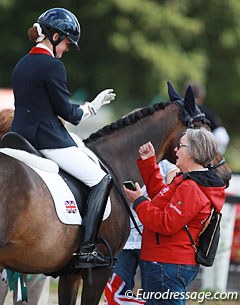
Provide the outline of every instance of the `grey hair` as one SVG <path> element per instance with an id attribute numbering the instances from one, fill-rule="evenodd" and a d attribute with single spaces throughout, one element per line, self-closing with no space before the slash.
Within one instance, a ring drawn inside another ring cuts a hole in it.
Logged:
<path id="1" fill-rule="evenodd" d="M 187 129 L 185 133 L 188 143 L 188 151 L 191 156 L 195 162 L 205 167 L 206 167 L 214 160 L 218 153 L 218 148 L 214 136 L 211 131 L 209 131 L 202 127 L 198 129 Z"/>

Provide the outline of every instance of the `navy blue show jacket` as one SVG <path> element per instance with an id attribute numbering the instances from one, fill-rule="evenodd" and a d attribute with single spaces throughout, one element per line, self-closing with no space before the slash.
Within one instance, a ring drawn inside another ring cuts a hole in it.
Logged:
<path id="1" fill-rule="evenodd" d="M 32 145 L 38 149 L 48 149 L 61 148 L 73 146 L 77 146 L 64 126 L 59 117 L 75 125 L 79 123 L 82 117 L 83 112 L 78 105 L 70 103 L 66 72 L 64 65 L 60 60 L 53 57 L 45 49 L 34 47 L 29 53 L 19 60 L 13 71 L 12 78 L 13 89 L 15 101 L 15 112 L 11 130 L 20 134 L 26 138 Z"/>

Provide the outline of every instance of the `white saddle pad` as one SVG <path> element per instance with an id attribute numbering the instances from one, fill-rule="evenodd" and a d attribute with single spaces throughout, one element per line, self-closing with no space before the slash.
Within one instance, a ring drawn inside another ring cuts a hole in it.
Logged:
<path id="1" fill-rule="evenodd" d="M 43 180 L 48 188 L 53 198 L 57 214 L 61 222 L 65 224 L 80 225 L 82 224 L 82 219 L 77 206 L 75 198 L 69 187 L 58 173 L 59 169 L 57 164 L 50 160 L 39 157 L 24 151 L 7 148 L 1 148 L 0 152 L 15 158 L 23 162 L 33 169 Z M 104 220 L 110 215 L 111 209 L 111 205 L 110 200 L 108 200 L 103 219 Z"/>

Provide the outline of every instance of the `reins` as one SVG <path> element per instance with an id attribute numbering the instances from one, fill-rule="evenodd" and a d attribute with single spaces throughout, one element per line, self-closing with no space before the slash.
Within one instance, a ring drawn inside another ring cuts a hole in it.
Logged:
<path id="1" fill-rule="evenodd" d="M 140 235 L 142 235 L 142 234 L 138 226 L 133 214 L 125 197 L 121 191 L 117 183 L 115 183 L 115 179 L 113 179 L 113 183 L 116 188 L 127 211 L 134 225 L 134 226 Z"/>
<path id="2" fill-rule="evenodd" d="M 110 174 L 113 180 L 113 187 L 114 185 L 123 203 L 125 208 L 126 208 L 128 214 L 132 221 L 134 225 L 134 226 L 140 235 L 142 235 L 141 231 L 140 230 L 132 212 L 130 208 L 127 200 L 120 188 L 117 182 L 116 182 L 117 180 L 115 174 L 110 171 L 107 167 L 105 163 L 104 165 L 103 163 L 99 157 L 100 156 L 97 156 L 100 164 L 103 169 L 108 173 Z"/>

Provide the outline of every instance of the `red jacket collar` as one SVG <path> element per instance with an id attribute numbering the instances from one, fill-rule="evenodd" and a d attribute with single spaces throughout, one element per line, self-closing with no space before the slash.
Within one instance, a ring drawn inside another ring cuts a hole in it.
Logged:
<path id="1" fill-rule="evenodd" d="M 47 50 L 43 48 L 37 47 L 33 47 L 29 52 L 29 54 L 46 54 L 52 56 L 52 54 Z"/>

